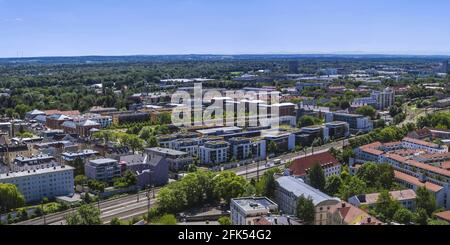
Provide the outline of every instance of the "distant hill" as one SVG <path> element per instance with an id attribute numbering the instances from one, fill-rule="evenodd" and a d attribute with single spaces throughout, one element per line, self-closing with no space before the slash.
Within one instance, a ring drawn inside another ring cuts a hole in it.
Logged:
<path id="1" fill-rule="evenodd" d="M 0 58 L 0 64 L 6 65 L 7 64 L 85 64 L 108 63 L 125 63 L 148 62 L 172 62 L 195 61 L 222 61 L 245 60 L 279 60 L 302 59 L 335 60 L 351 60 L 358 59 L 362 60 L 366 59 L 373 60 L 415 60 L 415 59 L 436 61 L 437 60 L 450 59 L 450 56 L 403 55 L 388 55 L 366 54 L 292 54 L 280 54 L 240 55 L 197 55 L 194 54 L 190 55 L 146 55 L 124 56 L 91 56 L 69 57 L 43 57 L 21 58 Z"/>

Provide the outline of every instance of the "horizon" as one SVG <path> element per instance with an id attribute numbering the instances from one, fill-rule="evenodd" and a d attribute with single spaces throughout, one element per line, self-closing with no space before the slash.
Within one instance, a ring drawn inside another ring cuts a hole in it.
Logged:
<path id="1" fill-rule="evenodd" d="M 251 0 L 245 1 L 229 0 L 225 2 L 201 0 L 156 0 L 150 1 L 134 0 L 125 2 L 120 0 L 69 0 L 65 1 L 45 0 L 34 1 L 28 0 L 0 0 L 0 28 L 3 32 L 3 36 L 0 40 L 0 57 L 5 58 L 72 57 L 92 56 L 182 55 L 195 54 L 241 55 L 256 54 L 266 55 L 275 54 L 337 54 L 358 55 L 369 54 L 402 55 L 450 55 L 450 33 L 442 30 L 450 30 L 450 17 L 445 11 L 450 8 L 450 2 L 443 0 L 435 0 L 432 4 L 417 0 L 408 0 L 365 2 L 320 0 L 316 1 L 298 0 Z"/>

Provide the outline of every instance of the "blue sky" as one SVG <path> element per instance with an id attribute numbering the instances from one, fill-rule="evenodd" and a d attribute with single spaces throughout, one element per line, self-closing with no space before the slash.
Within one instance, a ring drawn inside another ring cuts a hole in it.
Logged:
<path id="1" fill-rule="evenodd" d="M 35 56 L 113 55 L 154 54 L 226 54 L 259 53 L 360 53 L 427 54 L 450 54 L 450 1 L 445 0 L 282 0 L 0 0 L 0 57 Z"/>

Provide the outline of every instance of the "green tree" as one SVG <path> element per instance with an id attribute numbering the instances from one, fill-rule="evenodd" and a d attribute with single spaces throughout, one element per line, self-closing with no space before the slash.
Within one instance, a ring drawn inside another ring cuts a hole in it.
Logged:
<path id="1" fill-rule="evenodd" d="M 389 221 L 393 220 L 395 213 L 401 208 L 401 204 L 397 201 L 393 199 L 387 190 L 383 191 L 379 194 L 375 208 L 376 211 L 383 220 Z"/>
<path id="2" fill-rule="evenodd" d="M 313 202 L 311 198 L 307 198 L 303 195 L 302 195 L 298 198 L 297 203 L 296 212 L 296 216 L 306 224 L 309 225 L 313 224 L 315 215 L 315 207 Z"/>
<path id="3" fill-rule="evenodd" d="M 341 180 L 340 176 L 334 175 L 326 179 L 325 190 L 326 193 L 332 196 L 334 196 L 338 193 L 340 188 L 342 184 L 342 180 Z"/>
<path id="4" fill-rule="evenodd" d="M 348 200 L 348 198 L 355 195 L 364 194 L 366 193 L 367 187 L 364 181 L 361 180 L 355 176 L 351 176 L 347 177 L 345 175 L 341 174 L 341 179 L 343 180 L 343 184 L 340 186 L 339 191 L 339 197 L 344 200 Z"/>
<path id="5" fill-rule="evenodd" d="M 219 224 L 224 226 L 227 225 L 232 225 L 231 218 L 227 216 L 222 216 L 224 217 L 219 218 L 218 223 L 219 221 Z"/>
<path id="6" fill-rule="evenodd" d="M 429 225 L 449 225 L 449 223 L 445 221 L 436 219 L 429 219 L 427 223 Z"/>
<path id="7" fill-rule="evenodd" d="M 322 123 L 321 122 L 321 120 L 315 117 L 310 116 L 306 115 L 307 116 L 304 116 L 299 119 L 298 126 L 300 128 L 310 126 L 311 126 Z"/>
<path id="8" fill-rule="evenodd" d="M 20 192 L 16 185 L 10 184 L 1 184 L 0 182 L 0 211 L 3 212 L 8 212 L 9 210 L 23 206 L 25 202 L 25 198 L 24 197 Z"/>
<path id="9" fill-rule="evenodd" d="M 269 170 L 265 172 L 256 185 L 256 192 L 258 195 L 265 196 L 271 198 L 275 197 L 274 196 L 275 186 L 275 181 L 274 174 L 280 173 L 280 170 L 276 168 Z"/>
<path id="10" fill-rule="evenodd" d="M 415 213 L 413 219 L 416 224 L 423 225 L 427 225 L 428 223 L 428 215 L 426 210 L 422 208 L 417 208 Z"/>
<path id="11" fill-rule="evenodd" d="M 399 208 L 395 213 L 393 217 L 393 220 L 399 223 L 404 224 L 410 224 L 413 220 L 414 214 L 410 211 L 408 209 L 401 207 L 403 208 Z"/>
<path id="12" fill-rule="evenodd" d="M 235 198 L 240 197 L 245 193 L 245 187 L 247 183 L 245 179 L 241 176 L 237 176 L 234 172 L 225 171 L 218 174 L 214 179 L 214 189 L 217 197 L 224 199 L 226 203 L 230 203 L 231 198 Z"/>
<path id="13" fill-rule="evenodd" d="M 162 216 L 154 223 L 156 223 L 162 225 L 176 225 L 177 223 L 176 217 L 174 215 L 170 214 L 166 214 Z"/>
<path id="14" fill-rule="evenodd" d="M 84 185 L 88 183 L 88 180 L 86 176 L 82 175 L 77 175 L 74 179 L 75 185 Z"/>
<path id="15" fill-rule="evenodd" d="M 426 187 L 419 187 L 416 192 L 417 197 L 416 198 L 416 204 L 417 208 L 422 208 L 426 210 L 428 215 L 431 216 L 431 214 L 435 211 L 437 207 L 435 198 L 432 193 L 427 190 Z"/>
<path id="16" fill-rule="evenodd" d="M 110 225 L 115 225 L 115 226 L 119 225 L 123 225 L 122 224 L 119 218 L 115 217 L 111 220 Z"/>
<path id="17" fill-rule="evenodd" d="M 100 210 L 93 206 L 89 205 L 82 205 L 77 211 L 76 213 L 73 213 L 66 216 L 66 221 L 68 225 L 98 225 L 102 224 L 100 217 Z"/>
<path id="18" fill-rule="evenodd" d="M 269 145 L 268 143 L 267 152 L 269 152 L 271 154 L 276 154 L 278 152 L 277 145 L 275 142 L 271 141 L 270 141 Z"/>
<path id="19" fill-rule="evenodd" d="M 325 177 L 324 172 L 320 164 L 318 163 L 317 163 L 313 165 L 308 174 L 308 178 L 310 182 L 311 186 L 322 191 L 325 189 L 326 180 Z"/>
<path id="20" fill-rule="evenodd" d="M 365 106 L 360 107 L 354 111 L 358 114 L 363 115 L 369 117 L 373 119 L 375 119 L 376 113 L 376 109 L 371 106 L 367 105 Z"/>

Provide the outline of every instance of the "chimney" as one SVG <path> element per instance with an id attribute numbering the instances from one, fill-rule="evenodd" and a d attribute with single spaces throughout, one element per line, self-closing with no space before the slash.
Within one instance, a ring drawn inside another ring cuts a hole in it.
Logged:
<path id="1" fill-rule="evenodd" d="M 369 218 L 368 216 L 367 221 L 369 224 L 373 222 L 370 221 L 372 221 L 370 216 Z"/>
<path id="2" fill-rule="evenodd" d="M 278 222 L 277 218 L 274 218 L 274 222 L 277 226 Z"/>
<path id="3" fill-rule="evenodd" d="M 342 206 L 343 209 L 344 207 L 345 209 L 346 205 L 343 201 Z"/>

